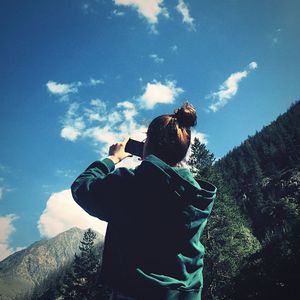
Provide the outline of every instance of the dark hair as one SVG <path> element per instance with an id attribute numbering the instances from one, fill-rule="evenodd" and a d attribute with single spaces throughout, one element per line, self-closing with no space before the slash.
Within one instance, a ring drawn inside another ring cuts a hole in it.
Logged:
<path id="1" fill-rule="evenodd" d="M 165 162 L 171 165 L 174 165 L 183 160 L 189 147 L 191 139 L 191 132 L 190 127 L 196 126 L 197 120 L 196 109 L 190 104 L 186 102 L 179 108 L 174 111 L 174 114 L 166 115 L 162 115 L 154 119 L 149 125 L 147 133 L 147 150 L 150 154 L 154 154 Z"/>

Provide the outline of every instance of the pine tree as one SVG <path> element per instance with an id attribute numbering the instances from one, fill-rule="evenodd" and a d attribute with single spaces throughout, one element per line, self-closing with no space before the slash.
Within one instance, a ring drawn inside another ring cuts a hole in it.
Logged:
<path id="1" fill-rule="evenodd" d="M 232 286 L 231 282 L 237 275 L 243 263 L 247 258 L 258 250 L 260 246 L 256 238 L 254 237 L 248 224 L 241 214 L 239 208 L 232 197 L 230 189 L 224 182 L 222 177 L 217 169 L 213 166 L 214 156 L 198 139 L 196 139 L 191 147 L 192 151 L 188 164 L 191 166 L 191 170 L 194 174 L 196 178 L 200 178 L 214 183 L 218 188 L 216 201 L 214 205 L 213 210 L 208 222 L 202 241 L 206 249 L 206 255 L 204 261 L 204 280 L 203 299 L 229 299 L 229 296 L 232 292 Z"/>
<path id="2" fill-rule="evenodd" d="M 89 229 L 84 233 L 83 239 L 79 247 L 80 251 L 79 255 L 75 254 L 75 258 L 72 266 L 70 270 L 64 278 L 63 283 L 61 287 L 61 294 L 63 298 L 67 300 L 71 299 L 86 300 L 95 299 L 95 298 L 99 292 L 99 273 L 100 265 L 99 254 L 96 253 L 94 245 L 94 242 L 96 238 L 96 233 Z"/>
<path id="3" fill-rule="evenodd" d="M 191 146 L 191 154 L 189 158 L 188 163 L 190 167 L 193 174 L 197 176 L 201 174 L 202 177 L 210 177 L 211 167 L 215 159 L 213 154 L 209 152 L 205 145 L 206 144 L 201 143 L 199 139 L 195 138 L 193 143 Z"/>

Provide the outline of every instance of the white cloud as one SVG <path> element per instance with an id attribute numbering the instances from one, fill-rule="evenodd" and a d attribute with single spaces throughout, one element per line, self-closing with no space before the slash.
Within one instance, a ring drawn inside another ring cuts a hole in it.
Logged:
<path id="1" fill-rule="evenodd" d="M 87 116 L 89 121 L 91 122 L 98 121 L 100 122 L 105 120 L 105 117 L 102 117 L 99 113 L 95 112 L 94 111 L 89 109 L 85 109 L 85 113 Z"/>
<path id="2" fill-rule="evenodd" d="M 90 102 L 90 106 L 91 104 L 92 108 L 84 108 L 84 114 L 90 122 L 99 121 L 97 122 L 105 121 L 106 119 L 107 111 L 107 107 L 105 102 L 97 98 L 98 99 L 92 99 Z"/>
<path id="3" fill-rule="evenodd" d="M 110 113 L 107 118 L 107 122 L 111 125 L 109 126 L 113 126 L 118 123 L 122 121 L 122 117 L 120 113 L 116 111 L 115 111 L 111 113 Z"/>
<path id="4" fill-rule="evenodd" d="M 103 143 L 109 145 L 111 145 L 117 142 L 119 134 L 112 130 L 112 127 L 108 125 L 107 125 L 103 127 L 93 127 L 86 130 L 85 135 L 85 136 L 89 137 L 98 142 Z"/>
<path id="5" fill-rule="evenodd" d="M 226 105 L 230 100 L 233 96 L 235 96 L 238 90 L 240 81 L 244 78 L 248 76 L 250 71 L 256 69 L 258 65 L 257 64 L 257 63 L 253 61 L 246 67 L 250 70 L 245 70 L 240 72 L 236 72 L 230 75 L 226 80 L 220 87 L 218 91 L 211 94 L 206 98 L 213 98 L 215 101 L 209 106 L 209 110 L 215 112 Z"/>
<path id="6" fill-rule="evenodd" d="M 55 236 L 60 233 L 69 229 L 75 226 L 84 229 L 91 228 L 100 233 L 105 234 L 106 228 L 106 223 L 96 218 L 91 216 L 87 213 L 79 206 L 75 202 L 72 197 L 70 189 L 57 192 L 52 194 L 48 200 L 46 207 L 39 219 L 38 224 L 38 228 L 41 236 L 50 238 Z"/>
<path id="7" fill-rule="evenodd" d="M 13 249 L 9 244 L 10 237 L 15 230 L 16 230 L 12 223 L 19 217 L 14 214 L 8 214 L 10 215 L 1 216 L 0 219 L 0 229 L 1 227 L 0 234 L 0 261 L 2 260 L 16 251 L 18 249 Z"/>
<path id="8" fill-rule="evenodd" d="M 140 127 L 140 126 L 135 119 L 138 113 L 134 103 L 129 101 L 118 102 L 115 106 L 109 109 L 108 108 L 105 102 L 97 98 L 90 101 L 89 106 L 80 105 L 76 102 L 69 104 L 69 108 L 63 120 L 64 125 L 61 131 L 61 136 L 65 139 L 72 141 L 75 141 L 79 138 L 87 138 L 91 139 L 100 151 L 101 156 L 107 155 L 108 148 L 110 145 L 119 141 L 126 135 Z"/>
<path id="9" fill-rule="evenodd" d="M 96 79 L 91 77 L 88 81 L 82 82 L 81 81 L 70 83 L 59 83 L 51 80 L 46 83 L 47 90 L 52 94 L 55 95 L 60 96 L 60 101 L 69 101 L 69 98 L 70 94 L 77 94 L 79 91 L 79 87 L 86 87 L 95 86 L 100 84 L 104 84 L 104 81 L 101 79 Z"/>
<path id="10" fill-rule="evenodd" d="M 131 6 L 132 7 L 138 11 L 139 15 L 145 17 L 148 22 L 152 26 L 158 22 L 158 17 L 161 13 L 163 16 L 168 17 L 168 13 L 165 7 L 163 7 L 163 0 L 148 0 L 150 1 L 144 0 L 114 0 L 114 3 L 117 5 Z"/>
<path id="11" fill-rule="evenodd" d="M 206 145 L 208 144 L 208 137 L 205 133 L 199 132 L 194 129 L 192 129 L 191 132 L 191 146 L 193 143 L 195 138 L 198 138 L 200 142 Z M 189 159 L 192 152 L 191 151 L 191 147 L 189 147 L 189 148 L 186 155 L 184 159 L 180 164 L 183 167 L 190 168 L 190 167 L 187 163 Z"/>
<path id="12" fill-rule="evenodd" d="M 123 108 L 123 114 L 125 118 L 125 120 L 129 120 L 127 121 L 133 120 L 133 119 L 138 113 L 136 109 L 135 110 L 135 106 L 132 102 L 126 101 L 122 102 L 117 103 L 117 107 Z"/>
<path id="13" fill-rule="evenodd" d="M 227 80 L 221 85 L 218 92 L 214 92 L 212 95 L 213 98 L 218 100 L 217 101 L 209 106 L 210 109 L 215 112 L 227 104 L 228 101 L 237 93 L 238 89 L 238 85 L 241 80 L 246 77 L 247 77 L 248 73 L 247 71 L 242 71 L 244 72 L 238 72 L 231 74 Z"/>
<path id="14" fill-rule="evenodd" d="M 124 16 L 125 13 L 117 10 L 113 10 L 112 13 L 114 15 L 118 17 L 123 16 Z"/>
<path id="15" fill-rule="evenodd" d="M 258 67 L 257 63 L 253 61 L 254 62 L 251 62 L 248 66 L 249 68 L 253 70 L 257 68 Z"/>
<path id="16" fill-rule="evenodd" d="M 195 129 L 191 130 L 191 143 L 193 143 L 195 138 L 198 138 L 200 142 L 206 145 L 208 144 L 208 138 L 207 134 L 199 132 L 198 133 Z"/>
<path id="17" fill-rule="evenodd" d="M 161 82 L 147 83 L 144 94 L 141 97 L 141 106 L 146 109 L 153 109 L 155 105 L 159 103 L 168 104 L 173 103 L 176 97 L 183 92 L 183 89 L 179 87 L 176 87 L 176 82 L 174 81 L 167 81 L 166 84 L 162 84 Z"/>
<path id="18" fill-rule="evenodd" d="M 157 103 L 173 103 L 178 95 L 183 92 L 183 89 L 177 86 L 176 81 L 167 81 L 163 83 L 156 81 L 146 84 L 143 95 L 139 98 L 134 98 L 130 101 L 121 101 L 109 107 L 108 103 L 98 98 L 91 99 L 89 103 L 67 102 L 68 108 L 62 121 L 62 128 L 60 134 L 62 138 L 74 142 L 79 139 L 84 140 L 84 139 L 91 140 L 96 151 L 101 158 L 108 155 L 109 146 L 115 143 L 123 140 L 126 136 L 130 135 L 134 132 L 146 132 L 147 129 L 141 124 L 137 120 L 139 109 L 152 109 Z M 137 161 L 134 162 L 135 159 L 128 158 L 125 163 L 129 166 L 136 165 Z M 62 175 L 61 171 L 56 175 Z"/>
<path id="19" fill-rule="evenodd" d="M 97 107 L 97 108 L 105 111 L 106 110 L 106 106 L 105 102 L 98 98 L 94 99 L 91 99 L 90 104 L 95 107 Z"/>
<path id="20" fill-rule="evenodd" d="M 79 103 L 74 102 L 72 103 L 71 103 L 65 117 L 64 121 L 64 125 L 61 131 L 61 137 L 64 137 L 63 138 L 71 141 L 75 141 L 77 138 L 83 134 L 83 131 L 86 126 L 84 120 L 83 122 L 83 117 L 79 117 L 78 115 L 78 111 L 80 107 Z"/>
<path id="21" fill-rule="evenodd" d="M 78 91 L 78 86 L 82 85 L 81 84 L 80 82 L 76 83 L 66 84 L 58 83 L 54 81 L 48 81 L 46 85 L 49 92 L 53 94 L 60 95 L 65 95 L 71 93 L 77 93 Z"/>
<path id="22" fill-rule="evenodd" d="M 135 106 L 132 102 L 128 101 L 125 101 L 117 103 L 117 107 L 122 107 L 128 109 L 135 109 Z"/>
<path id="23" fill-rule="evenodd" d="M 7 242 L 11 234 L 15 231 L 15 227 L 12 224 L 12 222 L 16 220 L 18 217 L 14 214 L 8 214 L 10 215 L 2 216 L 0 218 L 0 229 L 1 227 L 0 236 L 0 243 Z"/>
<path id="24" fill-rule="evenodd" d="M 156 63 L 163 63 L 164 62 L 164 58 L 159 57 L 157 54 L 150 54 L 149 57 Z"/>
<path id="25" fill-rule="evenodd" d="M 13 191 L 13 189 L 9 188 L 5 182 L 4 183 L 4 178 L 0 177 L 0 200 L 2 200 L 4 196 L 4 193 L 5 195 L 8 191 L 9 192 Z"/>
<path id="26" fill-rule="evenodd" d="M 80 136 L 80 131 L 77 129 L 71 126 L 67 126 L 67 127 L 62 128 L 61 133 L 61 137 L 67 140 L 74 141 Z"/>
<path id="27" fill-rule="evenodd" d="M 104 84 L 104 81 L 102 79 L 98 79 L 90 78 L 89 85 L 94 86 L 101 84 Z"/>
<path id="28" fill-rule="evenodd" d="M 190 13 L 187 5 L 183 0 L 179 0 L 178 3 L 178 5 L 176 7 L 177 11 L 182 15 L 183 19 L 182 21 L 188 25 L 190 29 L 195 30 L 195 27 L 194 20 L 190 15 Z"/>
<path id="29" fill-rule="evenodd" d="M 118 102 L 111 112 L 106 113 L 106 118 L 101 126 L 93 126 L 85 130 L 84 136 L 90 138 L 97 144 L 101 143 L 100 154 L 100 158 L 108 155 L 109 146 L 117 142 L 121 141 L 127 136 L 134 132 L 144 130 L 143 126 L 137 123 L 136 118 L 138 112 L 134 103 L 129 101 L 125 101 L 121 102 Z"/>

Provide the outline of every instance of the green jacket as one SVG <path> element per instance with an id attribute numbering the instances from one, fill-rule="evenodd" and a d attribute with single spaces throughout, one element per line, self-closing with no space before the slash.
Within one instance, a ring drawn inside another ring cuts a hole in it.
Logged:
<path id="1" fill-rule="evenodd" d="M 104 248 L 102 270 L 103 280 L 113 289 L 140 299 L 191 299 L 200 300 L 203 281 L 202 275 L 204 248 L 200 241 L 201 236 L 216 197 L 216 187 L 205 181 L 196 181 L 188 169 L 170 166 L 155 156 L 149 154 L 136 169 L 119 168 L 115 170 L 114 163 L 108 158 L 93 163 L 76 179 L 71 188 L 74 200 L 86 211 L 91 215 L 108 222 Z"/>

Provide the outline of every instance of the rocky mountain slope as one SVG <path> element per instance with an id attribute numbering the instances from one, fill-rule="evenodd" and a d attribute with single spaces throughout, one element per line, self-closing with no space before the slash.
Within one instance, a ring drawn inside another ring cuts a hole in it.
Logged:
<path id="1" fill-rule="evenodd" d="M 43 286 L 47 280 L 47 279 L 67 268 L 74 258 L 75 253 L 79 253 L 79 245 L 85 231 L 75 227 L 60 234 L 55 237 L 48 240 L 42 240 L 34 243 L 27 248 L 13 254 L 0 262 L 0 300 L 23 299 L 26 295 L 30 295 L 33 290 Z M 104 237 L 99 234 L 96 241 L 97 245 L 103 245 Z"/>

